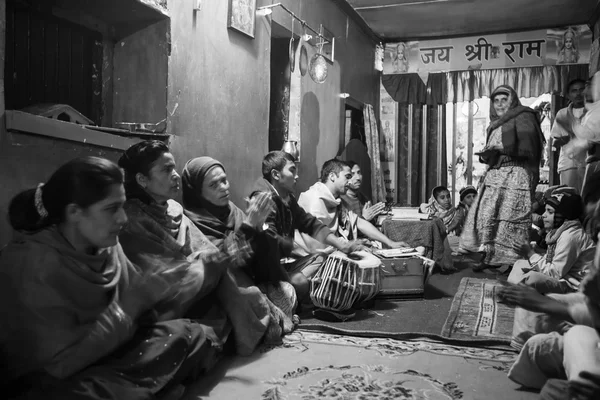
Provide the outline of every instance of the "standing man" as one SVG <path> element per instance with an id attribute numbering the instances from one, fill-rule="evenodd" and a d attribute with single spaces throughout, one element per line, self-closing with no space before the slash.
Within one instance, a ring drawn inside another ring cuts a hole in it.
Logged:
<path id="1" fill-rule="evenodd" d="M 584 90 L 585 92 L 585 81 L 580 79 L 575 79 L 569 83 L 567 91 L 567 97 L 571 102 L 568 107 L 561 109 L 557 114 L 551 133 L 553 140 L 553 146 L 561 148 L 558 164 L 558 171 L 560 178 L 560 184 L 576 188 L 579 194 L 582 188 L 586 165 L 586 149 L 576 145 L 574 139 L 577 137 L 575 133 L 578 129 L 586 112 Z"/>

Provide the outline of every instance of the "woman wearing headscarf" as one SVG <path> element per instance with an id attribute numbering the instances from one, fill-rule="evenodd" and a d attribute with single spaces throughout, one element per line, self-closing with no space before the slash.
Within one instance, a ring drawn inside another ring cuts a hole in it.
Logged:
<path id="1" fill-rule="evenodd" d="M 521 105 L 516 92 L 510 86 L 502 85 L 494 90 L 490 99 L 490 115 L 491 123 L 487 130 L 487 138 L 485 148 L 479 153 L 480 161 L 488 165 L 487 170 L 480 184 L 477 197 L 468 215 L 460 241 L 460 247 L 464 250 L 483 253 L 482 263 L 475 270 L 506 265 L 513 265 L 520 257 L 516 250 L 517 246 L 528 241 L 531 218 L 532 197 L 539 179 L 539 171 L 544 141 L 537 113 L 533 109 Z"/>
<path id="2" fill-rule="evenodd" d="M 126 254 L 132 261 L 145 270 L 151 270 L 174 264 L 189 265 L 187 279 L 196 283 L 190 289 L 163 305 L 161 312 L 173 317 L 192 317 L 196 319 L 209 319 L 216 332 L 225 339 L 232 328 L 238 354 L 245 355 L 251 354 L 266 332 L 269 322 L 269 308 L 265 297 L 257 287 L 238 288 L 228 270 L 228 266 L 243 255 L 243 250 L 232 253 L 219 250 L 183 213 L 183 207 L 173 199 L 180 193 L 181 179 L 175 168 L 175 160 L 165 143 L 155 140 L 138 143 L 130 147 L 118 161 L 125 172 L 125 186 L 127 197 L 125 208 L 129 221 L 119 235 L 120 242 Z"/>
<path id="3" fill-rule="evenodd" d="M 223 343 L 210 327 L 188 319 L 158 320 L 153 310 L 194 283 L 185 281 L 186 269 L 175 266 L 150 272 L 141 270 L 126 257 L 118 241 L 119 232 L 127 221 L 123 206 L 125 195 L 122 172 L 113 162 L 97 157 L 82 157 L 63 164 L 45 183 L 16 195 L 9 205 L 9 220 L 16 232 L 15 239 L 2 249 L 0 256 L 0 313 L 3 322 L 0 331 L 0 382 L 3 398 L 48 399 L 73 400 L 77 399 L 138 400 L 162 397 L 188 378 L 195 379 L 197 373 L 214 365 Z"/>
<path id="4" fill-rule="evenodd" d="M 200 157 L 189 160 L 185 165 L 182 174 L 184 210 L 186 215 L 217 248 L 236 254 L 236 248 L 242 247 L 248 250 L 248 256 L 243 259 L 239 258 L 230 268 L 239 286 L 253 285 L 253 271 L 259 268 L 270 270 L 280 270 L 278 244 L 274 242 L 263 232 L 264 226 L 249 222 L 250 215 L 261 209 L 269 211 L 275 206 L 268 193 L 260 193 L 250 199 L 247 215 L 229 199 L 229 182 L 223 165 L 218 161 L 210 157 Z M 270 301 L 271 318 L 280 322 L 283 334 L 291 332 L 300 320 L 294 314 L 297 303 L 296 293 L 292 285 L 282 277 L 279 282 L 259 285 Z"/>

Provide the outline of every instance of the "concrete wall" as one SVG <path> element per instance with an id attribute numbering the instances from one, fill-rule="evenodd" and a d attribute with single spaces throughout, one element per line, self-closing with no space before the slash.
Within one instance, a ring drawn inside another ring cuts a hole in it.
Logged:
<path id="1" fill-rule="evenodd" d="M 13 196 L 23 190 L 34 187 L 41 182 L 46 182 L 54 171 L 65 162 L 73 158 L 81 156 L 98 156 L 117 161 L 120 155 L 120 151 L 97 147 L 75 142 L 54 139 L 49 137 L 19 133 L 11 133 L 4 130 L 4 121 L 2 121 L 2 132 L 0 136 L 0 182 L 2 182 L 2 192 L 0 196 L 0 247 L 4 246 L 12 237 L 12 230 L 7 219 L 7 212 L 9 203 Z"/>
<path id="2" fill-rule="evenodd" d="M 232 184 L 233 201 L 242 206 L 241 200 L 259 175 L 262 157 L 268 151 L 269 131 L 271 19 L 291 30 L 290 15 L 276 8 L 270 17 L 257 16 L 255 38 L 251 39 L 227 28 L 228 1 L 203 1 L 201 11 L 192 12 L 192 0 L 169 2 L 172 49 L 169 65 L 168 102 L 168 132 L 174 135 L 172 148 L 180 168 L 190 158 L 203 155 L 210 155 L 224 163 Z M 302 80 L 301 153 L 299 190 L 304 190 L 317 179 L 317 172 L 324 161 L 338 154 L 343 140 L 343 118 L 344 100 L 339 97 L 340 92 L 348 92 L 359 101 L 376 104 L 378 100 L 378 73 L 373 69 L 374 43 L 330 0 L 290 0 L 282 2 L 316 29 L 321 22 L 336 36 L 335 63 L 330 66 L 327 81 L 321 85 L 314 83 L 307 74 Z M 271 3 L 259 0 L 258 6 Z M 295 34 L 301 30 L 296 22 Z"/>
<path id="3" fill-rule="evenodd" d="M 112 126 L 119 122 L 141 122 L 158 123 L 166 118 L 168 64 L 168 53 L 169 21 L 165 20 L 152 25 L 118 41 L 114 46 L 112 80 L 113 97 L 112 108 Z"/>

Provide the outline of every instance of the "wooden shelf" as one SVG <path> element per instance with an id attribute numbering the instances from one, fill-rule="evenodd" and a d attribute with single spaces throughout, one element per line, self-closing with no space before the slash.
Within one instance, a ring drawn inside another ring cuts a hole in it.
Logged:
<path id="1" fill-rule="evenodd" d="M 29 134 L 45 136 L 64 140 L 77 142 L 102 147 L 124 150 L 128 149 L 132 145 L 146 139 L 147 134 L 140 134 L 132 133 L 126 130 L 120 129 L 96 127 L 89 127 L 77 124 L 39 116 L 16 110 L 6 110 L 6 128 L 10 131 L 16 131 Z M 165 139 L 170 135 L 160 135 L 154 134 L 153 137 Z M 110 132 L 101 130 L 110 130 Z"/>

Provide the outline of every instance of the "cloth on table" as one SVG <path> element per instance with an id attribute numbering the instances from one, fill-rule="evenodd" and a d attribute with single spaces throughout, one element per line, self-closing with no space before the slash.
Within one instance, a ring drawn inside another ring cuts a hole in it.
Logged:
<path id="1" fill-rule="evenodd" d="M 424 256 L 433 260 L 444 270 L 448 270 L 454 268 L 452 258 L 450 245 L 447 237 L 445 225 L 441 219 L 435 219 L 423 221 L 385 219 L 382 224 L 382 230 L 384 234 L 394 241 L 404 241 L 414 248 L 421 246 L 425 248 L 425 252 Z"/>

